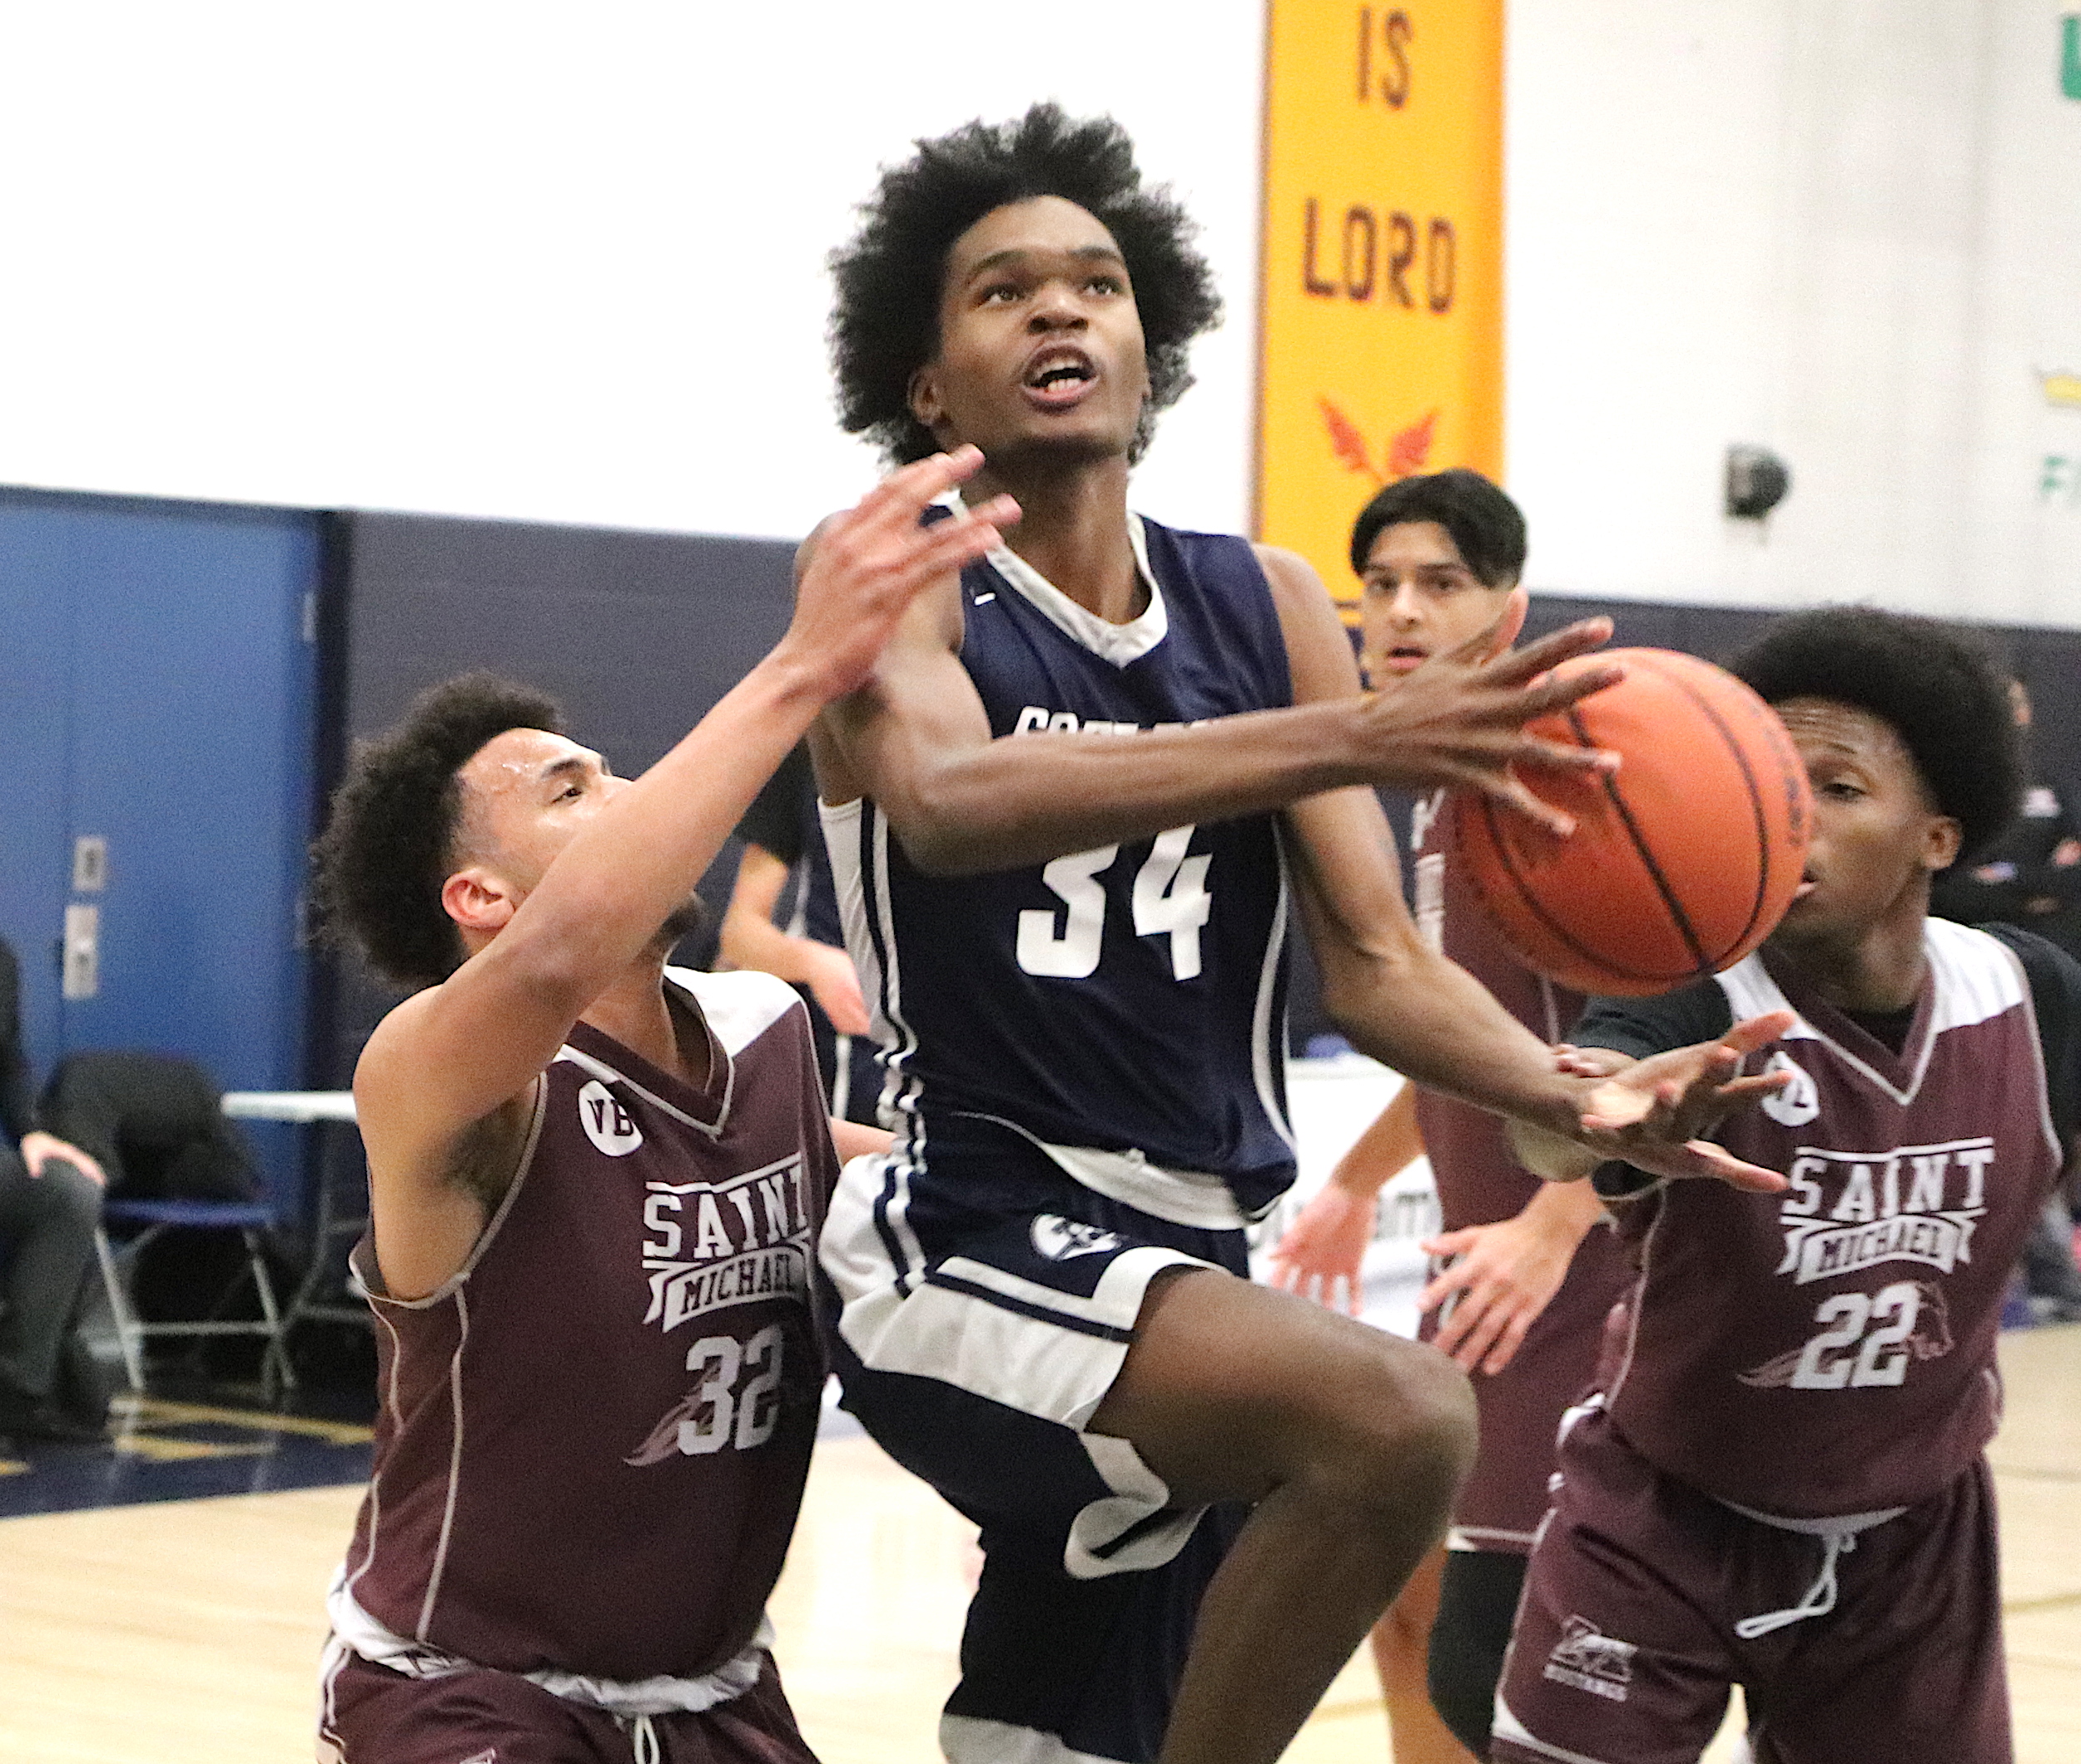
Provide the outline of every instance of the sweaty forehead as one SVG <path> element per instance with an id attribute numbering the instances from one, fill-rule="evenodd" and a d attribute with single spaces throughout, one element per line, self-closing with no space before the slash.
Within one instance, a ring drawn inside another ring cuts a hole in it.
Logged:
<path id="1" fill-rule="evenodd" d="M 1031 257 L 1099 255 L 1118 258 L 1120 250 L 1110 230 L 1090 212 L 1064 197 L 1045 196 L 1007 204 L 989 211 L 958 237 L 949 252 L 946 279 L 951 288 L 975 274 L 980 266 L 1009 252 Z"/>
<path id="2" fill-rule="evenodd" d="M 589 752 L 566 737 L 537 729 L 515 728 L 493 737 L 459 768 L 457 774 L 469 794 L 492 798 L 510 789 L 530 788 L 549 768 L 564 760 L 590 758 Z"/>

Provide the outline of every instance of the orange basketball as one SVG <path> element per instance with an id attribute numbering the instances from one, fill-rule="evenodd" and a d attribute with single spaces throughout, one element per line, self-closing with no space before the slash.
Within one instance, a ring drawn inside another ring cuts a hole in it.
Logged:
<path id="1" fill-rule="evenodd" d="M 1731 966 L 1756 948 L 1781 918 L 1802 878 L 1812 807 L 1805 768 L 1777 714 L 1745 684 L 1712 664 L 1674 651 L 1627 648 L 1561 663 L 1561 676 L 1607 660 L 1624 665 L 1622 682 L 1527 727 L 1547 739 L 1619 753 L 1623 764 L 1615 774 L 1538 773 L 1528 780 L 1540 796 L 1577 817 L 1577 831 L 1560 838 L 1483 795 L 1458 792 L 1452 802 L 1451 840 L 1463 872 L 1507 945 L 1531 968 L 1577 991 L 1632 996 L 1664 993 Z"/>

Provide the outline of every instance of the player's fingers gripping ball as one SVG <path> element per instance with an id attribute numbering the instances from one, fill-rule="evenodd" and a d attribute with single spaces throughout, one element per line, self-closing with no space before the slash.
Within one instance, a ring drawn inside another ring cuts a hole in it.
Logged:
<path id="1" fill-rule="evenodd" d="M 1776 926 L 1801 881 L 1812 816 L 1805 768 L 1776 713 L 1745 684 L 1712 664 L 1674 651 L 1629 648 L 1561 663 L 1559 676 L 1613 662 L 1627 668 L 1622 683 L 1528 725 L 1527 732 L 1563 743 L 1616 751 L 1623 760 L 1617 773 L 1547 771 L 1532 782 L 1538 794 L 1577 818 L 1574 834 L 1558 837 L 1485 796 L 1458 792 L 1452 801 L 1452 836 L 1459 866 L 1504 941 L 1528 966 L 1577 991 L 1628 996 L 1661 994 L 1729 966 L 1755 950 Z"/>

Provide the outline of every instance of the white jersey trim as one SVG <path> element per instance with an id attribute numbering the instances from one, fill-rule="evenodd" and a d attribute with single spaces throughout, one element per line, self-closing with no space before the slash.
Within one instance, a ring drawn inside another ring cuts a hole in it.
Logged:
<path id="1" fill-rule="evenodd" d="M 1250 1222 L 1223 1178 L 1206 1173 L 1175 1170 L 1151 1163 L 1139 1149 L 1120 1152 L 1049 1143 L 1008 1118 L 969 1111 L 961 1118 L 991 1121 L 1024 1137 L 1082 1187 L 1168 1222 L 1201 1230 L 1242 1230 Z"/>
<path id="2" fill-rule="evenodd" d="M 718 973 L 669 966 L 663 970 L 664 976 L 693 996 L 708 1026 L 729 1056 L 738 1055 L 800 1002 L 799 995 L 784 981 L 760 971 L 748 970 Z"/>
<path id="3" fill-rule="evenodd" d="M 514 1673 L 564 1700 L 623 1718 L 678 1713 L 702 1713 L 742 1695 L 759 1682 L 774 1637 L 770 1622 L 762 1617 L 756 1635 L 745 1650 L 710 1674 L 690 1679 L 661 1675 L 639 1681 L 617 1681 L 549 1669 Z M 325 1602 L 335 1642 L 362 1659 L 415 1679 L 436 1679 L 487 1668 L 427 1645 L 396 1636 L 358 1604 L 353 1597 L 343 1567 L 335 1576 Z M 328 1661 L 327 1679 L 337 1672 L 337 1665 Z"/>
<path id="4" fill-rule="evenodd" d="M 1149 594 L 1149 604 L 1140 615 L 1122 624 L 1103 619 L 1064 593 L 1010 548 L 1001 546 L 986 554 L 985 561 L 1016 592 L 1068 638 L 1116 668 L 1122 668 L 1152 651 L 1168 634 L 1168 614 L 1164 595 L 1150 564 L 1142 518 L 1130 512 L 1128 516 L 1129 534 L 1140 579 Z"/>
<path id="5" fill-rule="evenodd" d="M 1564 1764 L 1616 1764 L 1616 1761 L 1604 1759 L 1548 1743 L 1534 1737 L 1513 1715 L 1504 1702 L 1499 1689 L 1495 1701 L 1492 1731 L 1493 1737 L 1507 1740 L 1514 1744 Z"/>

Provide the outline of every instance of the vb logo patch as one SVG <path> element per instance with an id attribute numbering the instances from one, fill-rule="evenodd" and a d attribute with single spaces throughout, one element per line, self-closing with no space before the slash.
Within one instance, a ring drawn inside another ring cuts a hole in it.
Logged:
<path id="1" fill-rule="evenodd" d="M 577 1095 L 580 1121 L 589 1138 L 598 1150 L 610 1157 L 620 1157 L 631 1152 L 643 1143 L 642 1131 L 620 1101 L 604 1084 L 596 1080 L 589 1081 Z"/>
<path id="2" fill-rule="evenodd" d="M 1572 1614 L 1566 1620 L 1562 1639 L 1552 1651 L 1542 1672 L 1544 1677 L 1617 1702 L 1625 1702 L 1632 1676 L 1631 1663 L 1637 1647 L 1602 1634 L 1592 1622 Z"/>
<path id="3" fill-rule="evenodd" d="M 1761 1099 L 1765 1113 L 1782 1125 L 1796 1128 L 1815 1120 L 1820 1111 L 1817 1087 L 1810 1076 L 1797 1066 L 1781 1051 L 1773 1052 L 1765 1064 L 1762 1076 L 1771 1076 L 1781 1072 L 1790 1074 L 1790 1083 Z"/>
<path id="4" fill-rule="evenodd" d="M 1084 1255 L 1107 1252 L 1120 1247 L 1124 1241 L 1119 1235 L 1097 1227 L 1044 1214 L 1035 1218 L 1031 1227 L 1031 1239 L 1037 1253 L 1052 1261 L 1064 1261 Z"/>

